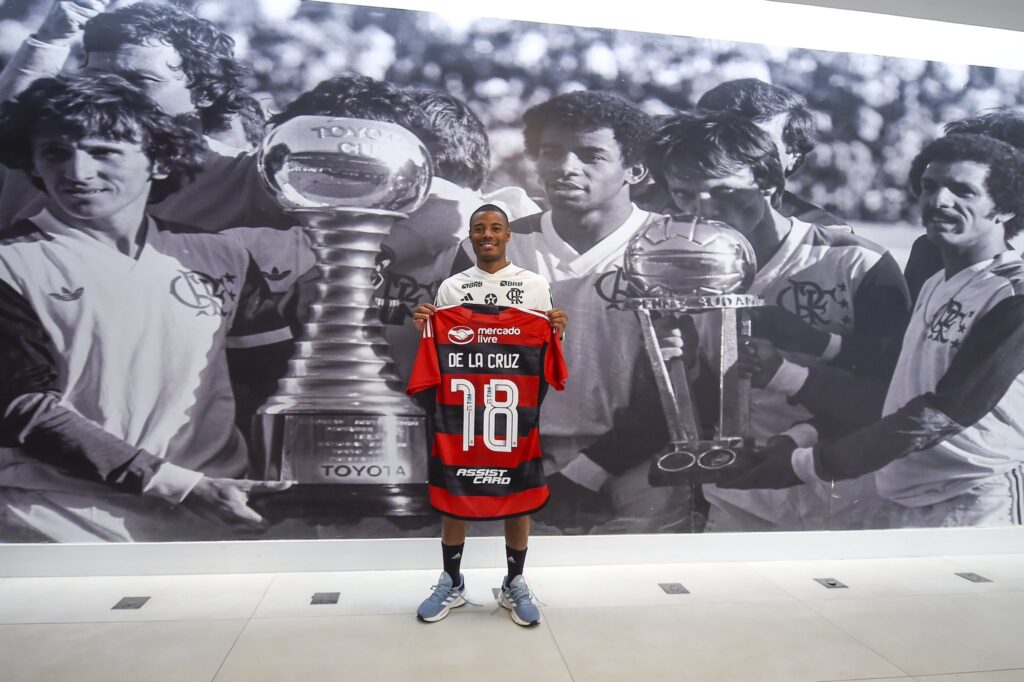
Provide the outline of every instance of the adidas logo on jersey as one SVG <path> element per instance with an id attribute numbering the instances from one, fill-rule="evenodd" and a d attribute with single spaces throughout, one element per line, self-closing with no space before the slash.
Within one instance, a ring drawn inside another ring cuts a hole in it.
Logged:
<path id="1" fill-rule="evenodd" d="M 61 287 L 61 293 L 49 293 L 49 296 L 57 300 L 68 302 L 78 300 L 84 292 L 84 288 L 80 287 L 72 291 L 65 287 Z"/>
<path id="2" fill-rule="evenodd" d="M 467 293 L 464 297 L 459 300 L 462 302 L 473 302 L 474 300 L 471 294 Z"/>

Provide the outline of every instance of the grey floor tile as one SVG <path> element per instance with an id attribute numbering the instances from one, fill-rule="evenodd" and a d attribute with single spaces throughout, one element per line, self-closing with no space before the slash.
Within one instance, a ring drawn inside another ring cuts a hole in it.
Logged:
<path id="1" fill-rule="evenodd" d="M 548 622 L 575 680 L 590 682 L 634 680 L 669 680 L 789 682 L 901 676 L 905 673 L 798 602 L 779 603 L 697 604 L 692 606 L 546 610 Z"/>
<path id="2" fill-rule="evenodd" d="M 7 682 L 114 682 L 124 680 L 144 680 L 148 682 L 207 682 L 213 678 L 245 624 L 244 620 L 208 620 L 202 621 L 115 623 L 77 623 L 0 625 L 0 678 Z"/>

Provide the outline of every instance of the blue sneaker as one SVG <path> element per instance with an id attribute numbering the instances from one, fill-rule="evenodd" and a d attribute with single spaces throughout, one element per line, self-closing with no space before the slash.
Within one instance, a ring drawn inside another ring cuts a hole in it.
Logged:
<path id="1" fill-rule="evenodd" d="M 457 586 L 453 586 L 451 578 L 446 572 L 442 572 L 437 584 L 432 587 L 433 591 L 429 597 L 422 602 L 417 611 L 417 619 L 426 622 L 436 622 L 446 617 L 451 609 L 459 607 L 467 603 L 464 596 L 465 590 L 464 578 L 462 574 L 458 575 L 461 583 Z"/>
<path id="2" fill-rule="evenodd" d="M 541 620 L 541 614 L 538 608 L 532 601 L 532 595 L 526 582 L 522 575 L 518 575 L 510 583 L 506 577 L 503 581 L 499 599 L 500 606 L 509 610 L 513 621 L 517 624 L 523 626 L 530 626 L 537 625 Z"/>

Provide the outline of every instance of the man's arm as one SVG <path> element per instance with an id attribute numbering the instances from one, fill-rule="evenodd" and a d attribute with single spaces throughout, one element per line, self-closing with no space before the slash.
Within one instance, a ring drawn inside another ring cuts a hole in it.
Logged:
<path id="1" fill-rule="evenodd" d="M 35 34 L 25 40 L 0 74 L 0 101 L 7 101 L 23 91 L 30 83 L 39 78 L 56 75 L 61 71 L 69 56 L 71 46 L 80 36 L 85 23 L 104 10 L 110 0 L 55 0 L 49 12 Z"/>
<path id="2" fill-rule="evenodd" d="M 783 362 L 773 347 L 761 349 L 762 360 L 758 363 L 747 355 L 740 360 L 749 364 L 748 373 L 753 372 L 754 385 L 782 392 L 788 397 L 804 406 L 815 415 L 813 426 L 824 434 L 841 435 L 880 418 L 883 401 L 910 315 L 909 294 L 898 265 L 889 253 L 885 253 L 862 278 L 852 301 L 853 331 L 840 336 L 813 329 L 787 310 L 773 307 L 754 312 L 755 323 L 754 334 L 765 338 L 780 348 L 821 357 L 824 362 L 806 368 L 789 361 Z M 767 376 L 757 377 L 758 364 L 768 364 L 770 371 Z"/>
<path id="3" fill-rule="evenodd" d="M 19 446 L 28 454 L 87 479 L 105 482 L 118 489 L 136 493 L 146 490 L 163 461 L 150 453 L 122 441 L 76 413 L 61 406 L 58 401 L 62 388 L 50 338 L 29 302 L 5 282 L 0 281 L 0 443 L 10 446 Z"/>
<path id="4" fill-rule="evenodd" d="M 1024 369 L 1024 295 L 1009 298 L 996 305 L 973 326 L 934 392 L 916 397 L 894 413 L 841 439 L 820 443 L 812 448 L 787 449 L 773 454 L 765 463 L 727 483 L 727 487 L 753 488 L 764 487 L 786 487 L 804 482 L 851 479 L 875 471 L 912 452 L 928 448 L 971 427 L 997 407 Z"/>

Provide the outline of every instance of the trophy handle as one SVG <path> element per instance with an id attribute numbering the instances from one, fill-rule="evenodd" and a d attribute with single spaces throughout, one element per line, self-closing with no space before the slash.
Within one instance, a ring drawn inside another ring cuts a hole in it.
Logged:
<path id="1" fill-rule="evenodd" d="M 720 359 L 719 373 L 720 409 L 716 438 L 721 439 L 743 437 L 750 432 L 750 379 L 739 376 L 738 359 L 740 337 L 748 337 L 750 333 L 750 322 L 749 315 L 744 309 L 725 308 L 720 311 L 721 318 L 719 355 Z"/>
<path id="2" fill-rule="evenodd" d="M 655 382 L 671 439 L 675 443 L 699 440 L 699 433 L 694 405 L 689 385 L 686 379 L 685 368 L 681 363 L 672 363 L 673 369 L 671 374 L 661 353 L 650 312 L 647 308 L 635 310 L 643 336 L 643 343 L 654 374 Z"/>

